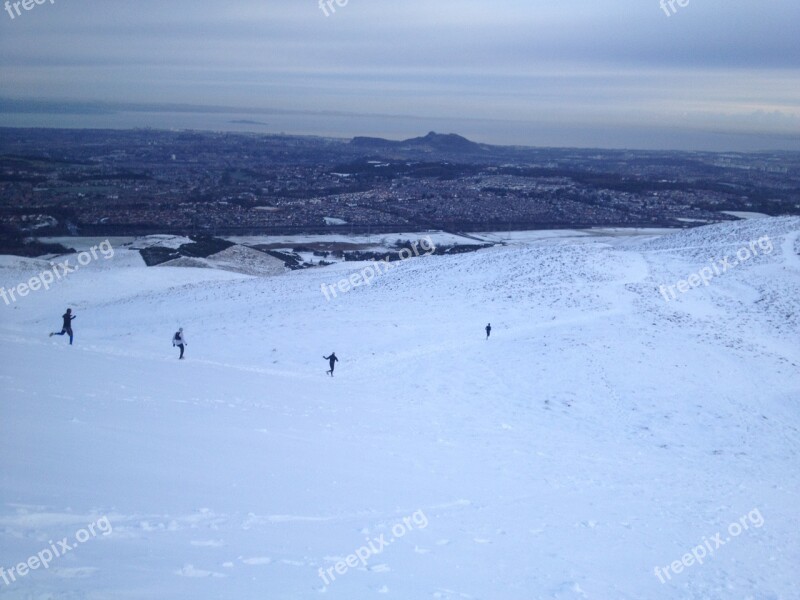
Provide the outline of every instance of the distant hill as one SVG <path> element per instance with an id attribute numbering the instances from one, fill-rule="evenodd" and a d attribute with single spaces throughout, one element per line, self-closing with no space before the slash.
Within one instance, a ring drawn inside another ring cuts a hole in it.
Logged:
<path id="1" fill-rule="evenodd" d="M 351 141 L 351 145 L 366 149 L 379 150 L 422 150 L 452 153 L 484 153 L 486 149 L 480 144 L 471 141 L 457 134 L 439 134 L 435 132 L 429 132 L 426 136 L 413 138 L 401 141 L 396 141 L 372 137 L 356 137 Z"/>

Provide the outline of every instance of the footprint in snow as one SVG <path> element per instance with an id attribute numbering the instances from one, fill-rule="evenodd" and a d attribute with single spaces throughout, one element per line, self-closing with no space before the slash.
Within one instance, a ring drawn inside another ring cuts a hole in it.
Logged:
<path id="1" fill-rule="evenodd" d="M 210 577 L 217 578 L 222 578 L 227 576 L 223 574 L 195 568 L 192 564 L 186 564 L 183 568 L 176 571 L 174 573 L 179 576 L 195 578 L 206 578 Z"/>
<path id="2" fill-rule="evenodd" d="M 79 567 L 75 568 L 59 568 L 53 569 L 53 572 L 56 576 L 67 579 L 86 578 L 94 574 L 99 569 L 92 567 Z"/>
<path id="3" fill-rule="evenodd" d="M 200 547 L 220 547 L 225 545 L 222 540 L 193 540 L 189 543 L 193 546 Z"/>
<path id="4" fill-rule="evenodd" d="M 473 597 L 471 595 L 447 589 L 440 589 L 432 594 L 433 597 L 439 599 L 449 600 L 453 598 L 462 598 L 469 599 Z"/>
<path id="5" fill-rule="evenodd" d="M 244 564 L 253 566 L 254 565 L 266 565 L 272 563 L 272 559 L 268 557 L 254 557 L 245 559 L 240 557 L 241 562 Z"/>
<path id="6" fill-rule="evenodd" d="M 574 599 L 589 598 L 577 582 L 563 582 L 554 592 L 553 598 L 560 600 L 572 600 Z"/>

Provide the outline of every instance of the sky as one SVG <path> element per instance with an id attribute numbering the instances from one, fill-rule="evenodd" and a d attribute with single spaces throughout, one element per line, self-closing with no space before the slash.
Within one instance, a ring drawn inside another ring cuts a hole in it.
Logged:
<path id="1" fill-rule="evenodd" d="M 800 149 L 800 2 L 794 0 L 741 1 L 719 0 L 666 0 L 568 0 L 337 0 L 321 7 L 318 0 L 49 0 L 17 15 L 12 2 L 0 13 L 0 98 L 28 101 L 182 104 L 293 112 L 257 120 L 265 126 L 298 133 L 400 137 L 423 134 L 432 129 L 461 133 L 487 143 L 700 149 Z M 67 115 L 20 115 L 19 102 L 14 114 L 0 113 L 0 125 L 27 124 L 74 126 L 90 122 Z M 163 123 L 163 115 L 139 113 L 134 124 Z M 187 122 L 202 129 L 203 115 Z"/>

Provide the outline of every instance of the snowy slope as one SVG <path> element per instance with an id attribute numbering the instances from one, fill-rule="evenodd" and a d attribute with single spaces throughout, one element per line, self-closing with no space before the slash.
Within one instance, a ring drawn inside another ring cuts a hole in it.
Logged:
<path id="1" fill-rule="evenodd" d="M 354 262 L 260 278 L 206 268 L 144 267 L 124 250 L 0 310 L 2 405 L 0 432 L 0 566 L 11 567 L 105 516 L 113 527 L 59 558 L 0 589 L 0 598 L 138 599 L 401 598 L 512 600 L 591 599 L 800 599 L 799 404 L 800 218 L 742 221 L 659 236 L 540 239 L 463 255 L 409 259 L 367 285 L 326 300 L 320 289 L 365 267 Z M 773 249 L 667 302 L 658 287 L 671 284 L 766 235 Z M 726 542 L 711 558 L 661 582 L 654 572 L 683 556 L 755 509 L 764 521 Z M 325 584 L 319 574 L 381 535 L 388 541 L 405 517 L 411 525 L 383 551 Z M 5 257 L 0 263 L 0 285 L 11 286 L 35 274 L 38 263 Z M 67 305 L 76 312 L 76 345 L 50 337 Z M 188 360 L 179 362 L 169 340 L 177 326 L 186 327 Z M 333 380 L 322 357 L 333 350 L 340 358 Z M 494 329 L 488 342 L 482 329 L 489 321 Z"/>

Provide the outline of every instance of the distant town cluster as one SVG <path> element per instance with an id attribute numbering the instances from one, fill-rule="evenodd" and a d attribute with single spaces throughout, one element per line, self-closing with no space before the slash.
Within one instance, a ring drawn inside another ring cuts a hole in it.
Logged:
<path id="1" fill-rule="evenodd" d="M 473 143 L 459 136 L 434 134 L 399 142 L 375 138 L 335 139 L 281 135 L 147 130 L 61 130 L 0 129 L 0 219 L 7 235 L 138 235 L 156 233 L 210 234 L 214 235 L 445 230 L 464 232 L 474 231 L 606 227 L 684 227 L 737 218 L 727 213 L 739 211 L 769 214 L 800 214 L 800 153 L 717 154 L 705 153 L 503 147 Z"/>

